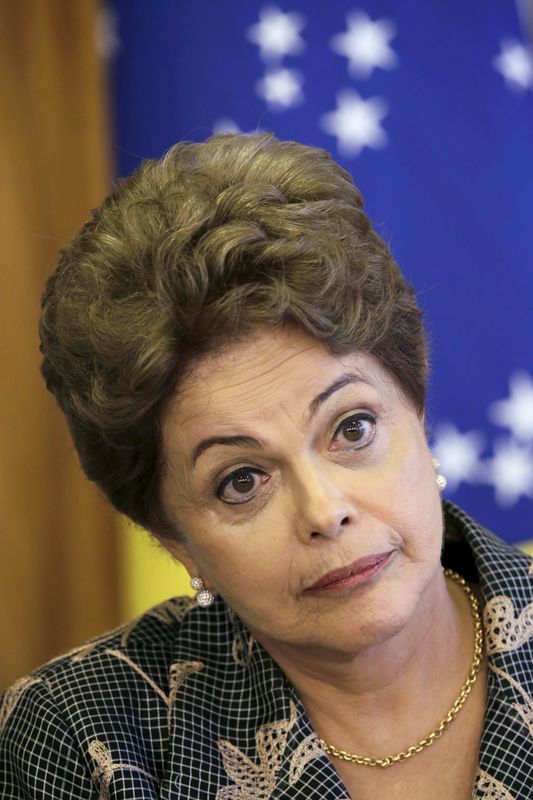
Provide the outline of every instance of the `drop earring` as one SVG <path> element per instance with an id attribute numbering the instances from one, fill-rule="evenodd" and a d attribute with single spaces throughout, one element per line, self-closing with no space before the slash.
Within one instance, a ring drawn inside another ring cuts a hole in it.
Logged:
<path id="1" fill-rule="evenodd" d="M 215 595 L 209 590 L 205 588 L 202 578 L 199 576 L 191 577 L 190 585 L 196 592 L 195 598 L 197 605 L 204 607 L 208 607 L 212 605 L 215 599 Z"/>
<path id="2" fill-rule="evenodd" d="M 434 468 L 436 472 L 436 482 L 440 492 L 443 492 L 447 485 L 447 481 L 444 475 L 438 472 L 440 466 L 440 462 L 437 458 L 433 457 L 432 462 Z"/>

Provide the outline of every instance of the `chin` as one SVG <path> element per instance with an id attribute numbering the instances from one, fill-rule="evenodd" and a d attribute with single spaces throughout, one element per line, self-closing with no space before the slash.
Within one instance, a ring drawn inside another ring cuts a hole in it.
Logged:
<path id="1" fill-rule="evenodd" d="M 345 622 L 345 632 L 339 631 L 339 643 L 343 643 L 343 649 L 348 649 L 352 652 L 360 652 L 382 644 L 393 639 L 409 626 L 416 608 L 416 601 L 409 591 L 404 589 L 395 591 L 390 587 L 384 597 L 380 591 L 379 596 L 365 604 L 360 601 L 355 603 L 352 607 L 348 619 L 343 615 Z"/>
<path id="2" fill-rule="evenodd" d="M 407 608 L 396 605 L 387 609 L 383 608 L 367 609 L 362 617 L 353 606 L 345 613 L 339 612 L 334 619 L 323 620 L 322 624 L 315 623 L 304 646 L 308 645 L 351 657 L 377 646 L 381 645 L 397 636 L 407 625 L 411 616 Z"/>
<path id="3" fill-rule="evenodd" d="M 381 615 L 374 620 L 361 627 L 355 632 L 353 642 L 358 651 L 362 651 L 375 646 L 381 645 L 393 639 L 405 629 L 409 621 L 409 615 L 401 613 L 400 609 L 396 609 L 388 615 Z"/>

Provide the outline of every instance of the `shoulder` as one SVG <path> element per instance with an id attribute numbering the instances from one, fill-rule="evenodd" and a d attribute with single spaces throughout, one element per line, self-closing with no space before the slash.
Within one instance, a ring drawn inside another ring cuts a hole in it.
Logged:
<path id="1" fill-rule="evenodd" d="M 188 597 L 176 597 L 155 606 L 137 618 L 112 631 L 100 635 L 44 664 L 16 682 L 4 694 L 0 708 L 0 731 L 6 724 L 8 719 L 27 693 L 35 694 L 33 687 L 47 687 L 58 703 L 72 702 L 79 695 L 86 695 L 87 685 L 91 684 L 91 692 L 103 691 L 117 682 L 119 672 L 123 671 L 123 664 L 128 664 L 138 675 L 142 672 L 164 685 L 181 623 L 195 606 L 194 601 Z"/>
<path id="2" fill-rule="evenodd" d="M 136 769 L 150 774 L 158 769 L 155 762 L 163 758 L 163 753 L 147 751 L 147 743 L 160 741 L 162 751 L 170 693 L 171 667 L 181 626 L 186 618 L 196 607 L 192 598 L 178 597 L 154 607 L 137 619 L 92 640 L 51 661 L 16 681 L 4 694 L 0 707 L 0 774 L 5 775 L 28 771 L 28 775 L 50 774 L 53 763 L 56 782 L 66 780 L 80 769 L 74 785 L 81 787 L 94 770 L 107 761 L 134 760 Z M 131 744 L 133 729 L 142 745 L 137 754 Z M 149 734 L 155 725 L 158 730 L 158 738 Z M 1 797 L 20 796 L 7 793 Z"/>

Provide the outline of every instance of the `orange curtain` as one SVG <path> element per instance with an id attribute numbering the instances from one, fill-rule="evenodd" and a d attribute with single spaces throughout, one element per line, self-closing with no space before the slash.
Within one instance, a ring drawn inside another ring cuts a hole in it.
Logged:
<path id="1" fill-rule="evenodd" d="M 75 231 L 108 191 L 110 174 L 104 69 L 95 47 L 96 3 L 91 0 L 17 0 L 0 5 L 0 271 L 0 443 L 0 689 L 32 667 L 118 623 L 117 517 L 82 475 L 64 421 L 39 374 L 38 334 L 39 301 L 45 278 L 53 270 L 58 249 Z"/>

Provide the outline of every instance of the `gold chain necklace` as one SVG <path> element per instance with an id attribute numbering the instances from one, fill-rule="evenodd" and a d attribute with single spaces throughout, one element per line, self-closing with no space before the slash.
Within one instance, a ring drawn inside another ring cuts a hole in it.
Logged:
<path id="1" fill-rule="evenodd" d="M 469 599 L 475 630 L 474 657 L 468 676 L 460 691 L 459 695 L 446 715 L 432 732 L 415 745 L 392 756 L 387 756 L 383 758 L 365 757 L 339 749 L 319 738 L 321 746 L 326 753 L 332 756 L 349 762 L 367 766 L 386 768 L 393 764 L 410 758 L 435 742 L 455 718 L 465 702 L 479 674 L 483 653 L 483 633 L 478 601 L 474 594 L 461 576 L 449 569 L 444 569 L 444 575 L 454 580 L 463 590 Z"/>

